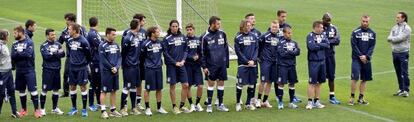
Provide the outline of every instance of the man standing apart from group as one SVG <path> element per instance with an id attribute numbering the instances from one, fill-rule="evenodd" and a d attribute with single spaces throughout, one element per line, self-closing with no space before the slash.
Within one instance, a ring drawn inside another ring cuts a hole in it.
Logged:
<path id="1" fill-rule="evenodd" d="M 409 88 L 410 82 L 408 70 L 409 56 L 410 45 L 411 27 L 407 24 L 408 18 L 407 14 L 404 12 L 398 12 L 396 19 L 397 24 L 392 28 L 389 35 L 387 39 L 390 44 L 391 44 L 392 48 L 393 62 L 397 77 L 399 86 L 399 90 L 393 95 L 395 96 L 399 96 L 408 97 L 409 95 Z"/>

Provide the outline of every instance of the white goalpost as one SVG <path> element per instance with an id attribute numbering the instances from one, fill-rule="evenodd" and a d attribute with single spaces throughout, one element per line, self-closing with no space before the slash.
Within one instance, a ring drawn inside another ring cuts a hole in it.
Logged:
<path id="1" fill-rule="evenodd" d="M 103 28 L 112 27 L 118 30 L 116 34 L 121 35 L 123 31 L 129 27 L 129 24 L 134 14 L 140 13 L 146 15 L 146 23 L 144 27 L 157 26 L 161 29 L 162 36 L 165 36 L 168 29 L 170 20 L 176 19 L 180 24 L 180 28 L 185 32 L 183 28 L 187 23 L 193 23 L 196 28 L 196 35 L 200 35 L 206 31 L 208 27 L 208 18 L 214 15 L 218 16 L 217 4 L 216 4 L 215 0 L 77 0 L 77 23 L 86 27 L 87 27 L 89 18 L 92 17 L 97 17 L 99 20 L 100 34 L 104 35 Z M 231 54 L 231 59 L 236 59 L 234 51 L 230 46 Z"/>

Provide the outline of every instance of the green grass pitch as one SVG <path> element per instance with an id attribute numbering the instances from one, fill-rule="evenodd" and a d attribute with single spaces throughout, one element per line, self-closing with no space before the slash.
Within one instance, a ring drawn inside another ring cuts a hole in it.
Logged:
<path id="1" fill-rule="evenodd" d="M 346 103 L 350 94 L 350 82 L 351 58 L 350 35 L 353 29 L 359 26 L 360 16 L 364 13 L 371 15 L 371 22 L 370 26 L 377 34 L 377 44 L 374 52 L 373 63 L 373 81 L 368 82 L 367 87 L 366 98 L 371 104 L 366 106 L 349 106 L 345 104 L 337 105 L 328 104 L 328 87 L 326 83 L 322 85 L 321 101 L 328 106 L 323 109 L 309 111 L 304 109 L 305 103 L 299 103 L 300 109 L 294 110 L 287 108 L 283 110 L 271 109 L 259 109 L 255 111 L 245 110 L 241 112 L 235 112 L 235 90 L 236 62 L 232 61 L 228 70 L 229 78 L 225 85 L 224 103 L 230 108 L 230 112 L 226 113 L 215 111 L 211 114 L 204 112 L 177 115 L 171 114 L 171 108 L 167 83 L 163 92 L 163 105 L 170 113 L 166 115 L 154 114 L 151 118 L 144 115 L 104 120 L 100 119 L 100 112 L 89 112 L 89 117 L 83 119 L 80 114 L 70 117 L 66 115 L 58 116 L 49 114 L 41 119 L 34 119 L 32 104 L 28 101 L 29 115 L 20 119 L 13 119 L 9 118 L 10 110 L 9 104 L 5 103 L 0 117 L 0 121 L 72 121 L 305 121 L 413 121 L 414 99 L 413 95 L 407 98 L 391 96 L 398 88 L 391 58 L 391 48 L 386 39 L 390 29 L 395 23 L 395 16 L 398 11 L 405 11 L 411 19 L 414 14 L 414 1 L 406 0 L 337 0 L 333 1 L 323 0 L 302 1 L 298 0 L 285 1 L 273 0 L 262 0 L 258 1 L 248 0 L 217 0 L 219 15 L 222 19 L 222 27 L 227 33 L 229 41 L 232 45 L 234 36 L 238 29 L 239 23 L 246 13 L 252 12 L 256 13 L 256 26 L 263 34 L 270 24 L 271 20 L 276 19 L 276 11 L 281 8 L 288 11 L 288 22 L 293 28 L 293 39 L 298 42 L 302 50 L 301 54 L 297 60 L 297 69 L 300 82 L 297 85 L 297 93 L 300 98 L 306 100 L 307 74 L 306 46 L 305 37 L 312 30 L 311 25 L 313 21 L 320 20 L 325 12 L 330 12 L 333 16 L 333 22 L 339 29 L 341 36 L 341 44 L 336 49 L 337 70 L 336 89 L 336 95 L 342 103 Z M 76 12 L 76 2 L 72 0 L 0 0 L 0 28 L 5 28 L 11 31 L 17 24 L 22 24 L 29 18 L 37 21 L 38 29 L 34 36 L 36 56 L 36 67 L 38 86 L 41 86 L 41 65 L 40 44 L 45 40 L 44 33 L 45 28 L 53 28 L 60 31 L 65 27 L 63 16 L 66 12 Z M 59 106 L 66 113 L 70 110 L 71 104 L 69 98 L 59 99 Z M 275 94 L 273 89 L 269 98 L 272 105 L 276 106 Z M 51 98 L 49 93 L 46 105 L 47 112 L 50 113 L 51 107 Z M 155 94 L 152 92 L 150 104 L 155 112 Z M 414 63 L 412 59 L 409 64 L 410 75 L 413 76 Z M 20 103 L 17 93 L 16 96 L 18 108 L 20 108 Z M 118 95 L 117 104 L 119 109 L 120 94 Z M 414 26 L 414 22 L 410 19 L 409 25 Z M 14 38 L 10 36 L 9 46 Z M 80 97 L 77 105 L 81 106 Z M 243 98 L 247 95 L 244 89 Z M 125 28 L 116 28 L 120 31 Z M 206 96 L 204 92 L 202 101 Z M 288 95 L 285 94 L 285 102 Z"/>

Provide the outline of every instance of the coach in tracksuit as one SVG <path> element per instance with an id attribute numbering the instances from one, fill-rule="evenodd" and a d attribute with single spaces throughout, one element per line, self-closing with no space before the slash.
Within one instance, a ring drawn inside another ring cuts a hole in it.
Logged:
<path id="1" fill-rule="evenodd" d="M 3 102 L 3 98 L 4 100 L 6 95 L 5 92 L 6 88 L 7 90 L 7 95 L 9 98 L 9 100 L 11 108 L 11 114 L 13 118 L 17 118 L 21 116 L 17 113 L 16 101 L 15 96 L 15 88 L 13 80 L 11 59 L 9 50 L 6 44 L 7 43 L 9 34 L 7 30 L 3 30 L 0 30 L 0 113 L 1 113 Z"/>
<path id="2" fill-rule="evenodd" d="M 68 13 L 64 15 L 64 18 L 66 22 L 66 26 L 67 25 L 61 33 L 60 37 L 58 38 L 58 42 L 63 45 L 65 42 L 66 44 L 66 52 L 70 52 L 69 51 L 70 46 L 69 48 L 68 40 L 71 38 L 68 29 L 69 31 L 69 25 L 72 24 L 76 23 L 76 15 L 72 13 Z M 63 78 L 63 87 L 64 95 L 63 93 L 61 97 L 68 97 L 69 95 L 69 86 L 68 82 L 69 78 L 68 74 L 69 68 L 69 56 L 71 55 L 67 55 L 65 63 L 64 73 Z M 85 38 L 87 37 L 87 33 L 85 28 L 82 26 L 80 30 L 80 35 L 85 37 Z"/>
<path id="3" fill-rule="evenodd" d="M 68 28 L 71 38 L 67 41 L 69 49 L 68 54 L 68 58 L 70 68 L 68 73 L 69 77 L 70 93 L 72 104 L 72 109 L 68 114 L 72 116 L 73 115 L 77 113 L 76 102 L 77 97 L 76 86 L 79 85 L 81 89 L 82 101 L 83 105 L 82 114 L 84 117 L 88 116 L 86 109 L 87 99 L 87 94 L 88 94 L 86 86 L 89 80 L 88 79 L 88 65 L 91 61 L 91 57 L 90 46 L 86 38 L 81 35 L 80 34 L 81 26 L 77 24 L 71 24 Z"/>
<path id="4" fill-rule="evenodd" d="M 393 62 L 397 77 L 399 86 L 399 90 L 393 95 L 395 96 L 399 96 L 408 97 L 409 95 L 409 91 L 410 81 L 409 77 L 408 68 L 410 44 L 411 28 L 407 23 L 407 14 L 404 12 L 398 12 L 396 19 L 397 23 L 392 29 L 387 39 L 389 43 L 391 43 L 393 51 L 392 56 L 393 54 Z"/>
<path id="5" fill-rule="evenodd" d="M 262 103 L 261 107 L 268 107 L 268 108 L 272 107 L 268 101 L 268 97 L 270 92 L 271 86 L 273 82 L 276 82 L 278 76 L 277 75 L 278 66 L 277 65 L 277 60 L 278 56 L 277 51 L 277 46 L 279 42 L 283 37 L 278 34 L 279 32 L 279 25 L 278 21 L 275 20 L 271 22 L 270 29 L 260 37 L 259 42 L 259 50 L 260 76 L 261 82 L 262 82 L 266 83 L 264 92 L 265 90 L 263 101 L 263 105 Z M 261 100 L 261 94 L 259 91 L 258 99 L 260 98 Z M 260 87 L 259 85 L 259 90 L 260 92 Z"/>
<path id="6" fill-rule="evenodd" d="M 112 116 L 119 117 L 123 116 L 117 111 L 116 110 L 116 92 L 119 88 L 119 72 L 118 72 L 121 65 L 121 50 L 119 45 L 115 42 L 116 30 L 113 28 L 106 28 L 105 34 L 106 38 L 104 42 L 100 44 L 98 49 L 99 51 L 99 65 L 101 72 L 101 91 L 100 100 L 102 104 L 101 106 L 102 118 L 108 118 L 109 116 L 106 111 L 105 102 L 105 98 L 107 93 L 110 93 L 110 115 Z"/>
<path id="7" fill-rule="evenodd" d="M 190 111 L 199 111 L 199 112 L 203 111 L 203 107 L 199 104 L 201 99 L 203 86 L 204 82 L 203 81 L 203 77 L 201 69 L 201 42 L 199 37 L 195 35 L 195 26 L 191 23 L 190 23 L 186 25 L 186 32 L 187 30 L 186 40 L 185 38 L 188 48 L 187 46 L 188 51 L 186 61 L 184 65 L 185 65 L 187 73 L 189 87 L 193 86 L 197 87 L 196 100 L 195 104 L 193 104 L 191 92 L 191 88 L 188 89 L 188 99 L 189 103 L 191 106 Z"/>
<path id="8" fill-rule="evenodd" d="M 142 43 L 142 46 L 141 51 L 145 58 L 145 63 L 144 61 L 145 67 L 145 88 L 146 90 L 144 95 L 145 101 L 145 106 L 146 108 L 145 113 L 147 116 L 151 116 L 152 112 L 149 105 L 149 95 L 150 91 L 156 91 L 157 108 L 157 112 L 163 114 L 169 113 L 161 107 L 162 95 L 163 83 L 162 62 L 162 53 L 164 52 L 164 48 L 159 39 L 158 41 L 158 39 L 160 35 L 160 29 L 157 27 L 151 27 L 147 29 L 147 33 L 148 39 Z"/>
<path id="9" fill-rule="evenodd" d="M 202 65 L 203 71 L 208 81 L 207 94 L 208 99 L 207 102 L 207 107 L 206 111 L 210 113 L 212 112 L 212 107 L 211 103 L 215 84 L 215 81 L 217 81 L 217 97 L 219 100 L 219 106 L 218 110 L 227 112 L 229 110 L 223 105 L 224 85 L 224 81 L 228 79 L 227 74 L 227 69 L 229 66 L 229 52 L 226 34 L 223 30 L 220 29 L 221 24 L 220 19 L 216 16 L 212 16 L 209 20 L 209 25 L 210 25 L 209 29 L 205 32 L 201 38 L 202 44 Z"/>
<path id="10" fill-rule="evenodd" d="M 140 113 L 139 112 L 136 107 L 136 98 L 137 94 L 136 89 L 137 87 L 141 87 L 141 78 L 139 77 L 142 77 L 140 72 L 144 72 L 139 69 L 139 64 L 145 62 L 139 62 L 141 61 L 140 56 L 141 58 L 141 42 L 139 34 L 140 26 L 138 20 L 132 20 L 130 23 L 130 28 L 126 35 L 121 42 L 122 52 L 121 50 L 122 62 L 123 76 L 124 82 L 121 97 L 121 114 L 127 115 L 127 110 L 125 107 L 127 103 L 127 97 L 129 92 L 131 103 L 131 107 L 132 113 L 136 115 Z"/>
<path id="11" fill-rule="evenodd" d="M 167 32 L 168 34 L 164 39 L 162 43 L 165 51 L 164 56 L 164 58 L 167 70 L 167 81 L 170 85 L 170 96 L 172 104 L 173 109 L 173 113 L 178 114 L 182 112 L 187 113 L 192 112 L 185 108 L 184 106 L 187 96 L 188 88 L 189 88 L 188 84 L 188 80 L 186 68 L 184 66 L 185 60 L 187 56 L 187 44 L 184 36 L 179 29 L 179 22 L 176 20 L 171 20 L 169 24 L 169 28 Z M 176 98 L 175 89 L 176 83 L 181 83 L 182 88 L 181 95 L 181 99 L 180 106 L 176 108 Z"/>
<path id="12" fill-rule="evenodd" d="M 299 107 L 296 105 L 294 100 L 295 96 L 295 92 L 294 85 L 298 82 L 296 68 L 296 57 L 300 55 L 300 50 L 299 45 L 295 41 L 291 39 L 292 35 L 292 30 L 288 27 L 284 29 L 284 38 L 277 43 L 278 67 L 278 71 L 277 80 L 275 84 L 275 92 L 278 99 L 278 109 L 282 109 L 284 108 L 283 99 L 284 85 L 289 84 L 289 94 L 290 102 L 288 106 L 288 107 L 294 109 Z"/>
<path id="13" fill-rule="evenodd" d="M 325 13 L 322 18 L 324 29 L 324 30 L 323 34 L 327 37 L 330 44 L 330 48 L 328 49 L 326 49 L 326 54 L 325 52 L 326 57 L 325 61 L 326 65 L 326 76 L 328 80 L 329 88 L 329 102 L 332 104 L 340 104 L 340 101 L 336 99 L 335 95 L 334 94 L 335 87 L 334 83 L 336 66 L 335 55 L 335 46 L 338 46 L 340 42 L 340 36 L 337 27 L 332 24 L 331 23 L 331 19 L 332 17 L 330 13 Z"/>
<path id="14" fill-rule="evenodd" d="M 359 87 L 360 95 L 359 93 L 358 103 L 361 104 L 365 105 L 370 104 L 364 99 L 364 95 L 366 87 L 366 81 L 371 81 L 372 79 L 372 70 L 371 66 L 372 56 L 375 46 L 376 42 L 376 34 L 373 30 L 369 28 L 369 24 L 370 18 L 368 15 L 363 15 L 361 18 L 361 26 L 356 29 L 352 32 L 351 38 L 352 56 L 352 63 L 351 86 L 351 96 L 348 104 L 350 105 L 354 105 L 355 90 L 356 90 L 357 85 L 356 85 L 358 80 L 361 80 Z"/>
<path id="15" fill-rule="evenodd" d="M 27 100 L 26 95 L 26 86 L 31 95 L 31 100 L 33 101 L 35 113 L 35 117 L 37 118 L 41 117 L 38 105 L 38 96 L 36 79 L 35 66 L 34 58 L 35 58 L 34 48 L 33 41 L 29 38 L 24 35 L 24 30 L 22 26 L 17 26 L 14 30 L 15 35 L 14 36 L 16 40 L 13 44 L 12 46 L 11 53 L 11 57 L 12 61 L 15 65 L 16 69 L 16 78 L 15 85 L 16 89 L 20 94 L 20 98 L 22 106 L 22 110 L 19 112 L 21 116 L 23 116 L 27 114 L 27 109 L 26 104 Z"/>
<path id="16" fill-rule="evenodd" d="M 65 53 L 63 49 L 61 44 L 57 42 L 55 42 L 56 35 L 53 29 L 47 29 L 45 32 L 47 39 L 40 47 L 40 51 L 42 55 L 43 61 L 42 68 L 43 66 L 42 79 L 42 92 L 40 97 L 41 109 L 41 113 L 42 115 L 46 115 L 45 109 L 46 97 L 48 91 L 53 91 L 52 96 L 52 112 L 57 114 L 62 115 L 63 113 L 57 106 L 59 94 L 59 90 L 61 87 L 61 82 L 60 84 L 61 77 L 60 73 L 61 65 L 61 60 L 65 55 Z"/>
<path id="17" fill-rule="evenodd" d="M 140 77 L 140 81 L 136 89 L 136 100 L 137 108 L 141 110 L 143 110 L 146 108 L 142 107 L 141 102 L 142 82 L 145 80 L 145 70 L 144 72 L 145 67 L 143 61 L 144 63 L 144 56 L 143 58 L 141 54 L 141 57 L 139 57 L 140 63 L 139 63 Z M 144 26 L 146 22 L 145 19 L 147 18 L 142 14 L 135 14 L 133 17 L 133 19 L 137 19 L 139 23 L 139 30 L 137 36 L 138 39 L 140 43 L 144 42 L 147 38 L 146 34 L 146 30 L 145 30 Z M 124 38 L 127 34 L 127 32 L 131 29 L 129 28 L 123 32 L 122 39 L 120 40 L 124 40 Z"/>
<path id="18" fill-rule="evenodd" d="M 101 80 L 99 62 L 100 61 L 99 56 L 99 51 L 98 49 L 100 44 L 104 42 L 102 38 L 99 34 L 97 28 L 98 30 L 98 18 L 92 16 L 89 20 L 90 30 L 87 35 L 86 40 L 87 38 L 89 45 L 90 43 L 92 60 L 89 66 L 90 66 L 91 72 L 89 76 L 90 76 L 90 85 L 88 93 L 89 99 L 89 109 L 92 111 L 97 111 L 97 106 L 94 105 L 94 96 L 96 96 L 97 104 L 100 105 L 100 99 L 99 101 L 101 89 L 100 88 L 100 82 Z"/>
<path id="19" fill-rule="evenodd" d="M 323 23 L 320 21 L 315 21 L 313 24 L 313 32 L 309 33 L 307 37 L 308 60 L 309 77 L 308 92 L 308 103 L 306 107 L 306 109 L 312 109 L 313 107 L 320 108 L 324 108 L 324 104 L 323 106 L 319 101 L 320 95 L 320 85 L 326 81 L 326 69 L 325 58 L 326 58 L 325 54 L 325 50 L 330 48 L 330 46 L 328 40 L 324 34 L 323 33 Z"/>
<path id="20" fill-rule="evenodd" d="M 254 95 L 255 86 L 257 81 L 257 64 L 259 44 L 258 37 L 251 32 L 250 33 L 250 29 L 252 25 L 250 21 L 242 20 L 240 24 L 240 30 L 237 36 L 235 37 L 234 42 L 235 40 L 234 45 L 235 51 L 238 57 L 238 63 L 237 80 L 238 78 L 236 85 L 236 111 L 241 111 L 241 102 L 240 104 L 243 86 L 247 85 L 247 97 L 246 102 L 245 104 L 247 109 L 254 110 L 255 110 L 255 106 L 252 104 L 250 102 Z"/>

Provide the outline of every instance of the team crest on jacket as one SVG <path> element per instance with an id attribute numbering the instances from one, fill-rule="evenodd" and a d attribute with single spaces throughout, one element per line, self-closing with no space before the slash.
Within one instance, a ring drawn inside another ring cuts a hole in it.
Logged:
<path id="1" fill-rule="evenodd" d="M 71 50 L 78 50 L 78 48 L 81 48 L 81 43 L 77 41 L 71 41 L 69 45 Z"/>
<path id="2" fill-rule="evenodd" d="M 189 40 L 187 45 L 189 45 L 187 46 L 191 49 L 194 49 L 198 47 L 200 45 L 200 41 L 198 40 Z"/>
<path id="3" fill-rule="evenodd" d="M 270 43 L 271 46 L 277 46 L 277 44 L 279 41 L 280 40 L 276 37 L 270 37 L 269 39 L 264 42 L 269 43 Z"/>
<path id="4" fill-rule="evenodd" d="M 224 39 L 221 34 L 220 36 L 219 34 L 218 45 L 222 45 L 226 42 L 224 42 Z"/>
<path id="5" fill-rule="evenodd" d="M 148 51 L 152 51 L 153 53 L 157 53 L 162 49 L 161 44 L 157 43 L 158 44 L 153 44 L 149 46 L 148 47 Z"/>
<path id="6" fill-rule="evenodd" d="M 57 45 L 50 45 L 47 47 L 47 51 L 51 54 L 55 53 L 59 50 L 59 46 Z"/>
<path id="7" fill-rule="evenodd" d="M 374 33 L 362 32 L 360 34 L 359 32 L 356 36 L 356 38 L 359 38 L 363 41 L 369 41 L 369 39 L 374 39 L 373 34 Z"/>
<path id="8" fill-rule="evenodd" d="M 291 42 L 287 42 L 289 43 L 286 43 L 284 47 L 283 47 L 285 50 L 292 51 L 295 49 L 295 43 Z"/>
<path id="9" fill-rule="evenodd" d="M 17 52 L 21 52 L 27 48 L 27 44 L 25 43 L 18 43 L 15 48 L 17 51 Z"/>
<path id="10" fill-rule="evenodd" d="M 118 52 L 119 51 L 119 47 L 116 45 L 110 45 L 106 48 L 105 52 L 109 52 L 110 54 L 114 54 Z"/>

